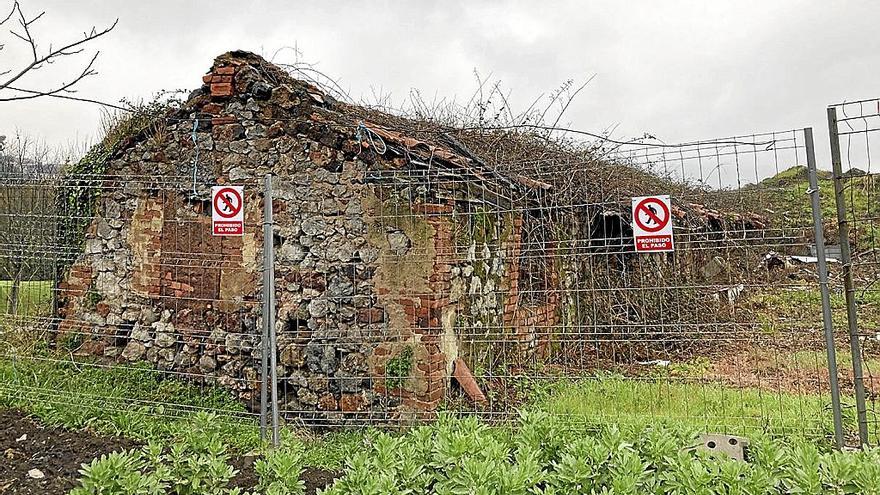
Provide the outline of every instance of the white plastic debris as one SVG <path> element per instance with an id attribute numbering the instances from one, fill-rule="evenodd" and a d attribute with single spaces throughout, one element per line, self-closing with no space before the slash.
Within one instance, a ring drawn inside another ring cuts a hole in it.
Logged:
<path id="1" fill-rule="evenodd" d="M 668 360 L 653 360 L 649 361 L 642 361 L 638 362 L 638 364 L 643 365 L 652 365 L 662 367 L 667 367 L 672 363 Z"/>
<path id="2" fill-rule="evenodd" d="M 23 435 L 16 439 L 16 442 L 20 442 L 28 440 L 27 439 L 27 434 L 23 434 Z"/>
<path id="3" fill-rule="evenodd" d="M 34 479 L 43 479 L 45 476 L 43 472 L 40 470 L 35 468 L 28 471 L 28 477 Z"/>

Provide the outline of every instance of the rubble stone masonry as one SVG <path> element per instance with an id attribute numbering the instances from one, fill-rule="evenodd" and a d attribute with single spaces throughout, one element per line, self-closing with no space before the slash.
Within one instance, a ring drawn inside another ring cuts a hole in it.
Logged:
<path id="1" fill-rule="evenodd" d="M 149 362 L 157 369 L 230 388 L 252 406 L 258 394 L 260 347 L 261 254 L 265 241 L 274 244 L 280 392 L 284 413 L 323 422 L 425 415 L 437 410 L 449 391 L 453 360 L 468 357 L 468 340 L 482 328 L 515 335 L 527 350 L 541 346 L 534 332 L 546 332 L 557 320 L 558 298 L 552 297 L 539 306 L 523 307 L 518 297 L 522 219 L 507 214 L 497 225 L 497 235 L 476 239 L 462 238 L 463 221 L 453 215 L 458 203 L 427 193 L 413 200 L 399 184 L 372 179 L 370 170 L 400 168 L 400 159 L 378 154 L 354 127 L 333 123 L 330 98 L 308 84 L 285 79 L 248 57 L 219 57 L 201 88 L 155 132 L 132 139 L 108 162 L 108 177 L 120 177 L 100 198 L 96 219 L 85 234 L 85 248 L 62 284 L 61 332 L 83 336 L 84 342 L 77 352 L 109 362 Z M 244 184 L 246 224 L 244 237 L 211 236 L 210 185 Z M 274 238 L 262 239 L 262 176 L 274 172 Z M 199 121 L 193 141 L 193 119 Z"/>

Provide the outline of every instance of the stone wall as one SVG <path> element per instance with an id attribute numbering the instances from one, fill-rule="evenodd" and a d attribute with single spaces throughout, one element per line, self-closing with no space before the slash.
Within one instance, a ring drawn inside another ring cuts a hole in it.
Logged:
<path id="1" fill-rule="evenodd" d="M 541 346 L 537 335 L 555 323 L 558 298 L 552 296 L 538 306 L 519 303 L 521 217 L 495 214 L 487 204 L 479 227 L 474 227 L 474 215 L 454 215 L 465 207 L 428 189 L 415 196 L 406 184 L 374 180 L 369 171 L 400 168 L 400 159 L 380 156 L 352 128 L 332 123 L 326 96 L 307 84 L 282 84 L 255 65 L 229 59 L 219 60 L 184 107 L 150 132 L 126 143 L 108 163 L 108 177 L 121 177 L 103 189 L 95 220 L 85 234 L 85 251 L 70 268 L 63 289 L 61 333 L 81 340 L 76 352 L 110 362 L 148 362 L 162 371 L 232 388 L 253 406 L 257 395 L 260 346 L 261 255 L 263 242 L 273 242 L 275 265 L 280 389 L 283 412 L 318 422 L 409 417 L 436 410 L 449 390 L 453 363 L 459 356 L 477 358 L 479 350 L 470 337 L 486 330 L 515 336 L 521 351 L 532 352 Z M 223 183 L 245 185 L 246 225 L 244 237 L 211 237 L 210 185 Z M 262 176 L 274 172 L 274 239 L 262 239 Z M 193 140 L 193 119 L 200 121 Z"/>

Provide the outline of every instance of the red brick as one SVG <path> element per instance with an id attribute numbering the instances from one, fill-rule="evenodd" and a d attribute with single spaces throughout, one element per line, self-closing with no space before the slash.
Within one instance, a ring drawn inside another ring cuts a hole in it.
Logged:
<path id="1" fill-rule="evenodd" d="M 223 110 L 223 106 L 216 103 L 207 103 L 202 107 L 202 111 L 206 113 L 214 114 L 218 114 Z"/>
<path id="2" fill-rule="evenodd" d="M 355 412 L 364 410 L 365 402 L 363 396 L 360 394 L 342 394 L 339 403 L 339 408 L 344 412 Z"/>
<path id="3" fill-rule="evenodd" d="M 103 301 L 102 301 L 98 303 L 97 304 L 95 308 L 95 309 L 98 314 L 103 317 L 107 317 L 110 312 L 110 308 L 109 304 Z"/>
<path id="4" fill-rule="evenodd" d="M 368 308 L 366 309 L 362 309 L 358 312 L 357 319 L 359 323 L 381 323 L 385 321 L 385 312 L 383 308 Z"/>
<path id="5" fill-rule="evenodd" d="M 236 69 L 234 66 L 219 66 L 221 67 L 216 67 L 213 71 L 214 74 L 225 75 L 231 75 L 235 73 Z"/>
<path id="6" fill-rule="evenodd" d="M 319 410 L 332 411 L 337 409 L 338 407 L 337 401 L 333 395 L 328 393 L 321 396 L 318 400 L 317 406 Z"/>
<path id="7" fill-rule="evenodd" d="M 438 371 L 444 368 L 443 363 L 422 363 L 417 366 L 419 370 L 428 373 L 433 373 Z"/>
<path id="8" fill-rule="evenodd" d="M 225 97 L 232 96 L 233 92 L 233 88 L 231 83 L 212 83 L 210 88 L 212 96 L 219 97 Z"/>
<path id="9" fill-rule="evenodd" d="M 220 117 L 215 117 L 211 119 L 212 125 L 222 125 L 235 123 L 237 120 L 235 116 L 224 116 Z"/>
<path id="10" fill-rule="evenodd" d="M 425 398 L 429 401 L 433 402 L 437 402 L 444 397 L 445 393 L 445 389 L 441 388 L 435 388 L 427 393 Z"/>

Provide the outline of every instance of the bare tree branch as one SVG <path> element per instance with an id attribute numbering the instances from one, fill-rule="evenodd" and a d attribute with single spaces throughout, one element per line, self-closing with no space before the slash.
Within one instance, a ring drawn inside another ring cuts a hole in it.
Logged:
<path id="1" fill-rule="evenodd" d="M 7 89 L 24 93 L 32 94 L 38 96 L 46 96 L 56 98 L 82 102 L 91 103 L 127 112 L 132 112 L 132 107 L 127 107 L 90 98 L 80 97 L 73 96 L 69 94 L 48 94 L 43 92 L 15 87 L 10 86 Z"/>
<path id="2" fill-rule="evenodd" d="M 45 10 L 32 17 L 28 17 L 23 10 L 19 2 L 15 1 L 9 14 L 0 22 L 0 26 L 14 18 L 17 19 L 18 29 L 9 31 L 11 35 L 26 44 L 30 53 L 30 60 L 21 67 L 15 68 L 0 69 L 0 76 L 5 77 L 0 82 L 0 91 L 7 90 L 12 90 L 27 94 L 12 96 L 0 97 L 0 101 L 13 101 L 38 98 L 44 96 L 50 96 L 57 97 L 64 93 L 73 92 L 73 86 L 88 77 L 98 73 L 93 69 L 100 51 L 96 51 L 82 70 L 75 78 L 52 89 L 40 90 L 12 86 L 27 75 L 55 62 L 64 57 L 70 57 L 83 53 L 87 44 L 111 32 L 118 23 L 118 19 L 108 27 L 99 31 L 96 27 L 92 27 L 90 31 L 84 32 L 82 37 L 57 47 L 50 43 L 48 50 L 41 54 L 38 48 L 39 44 L 32 30 L 33 25 L 45 15 Z M 0 50 L 4 49 L 4 45 L 0 45 Z"/>
<path id="3" fill-rule="evenodd" d="M 80 81 L 89 76 L 97 74 L 93 69 L 94 64 L 100 52 L 96 52 L 90 61 L 85 67 L 82 72 L 71 81 L 62 85 L 56 89 L 45 91 L 28 91 L 29 94 L 20 96 L 6 97 L 0 97 L 0 102 L 7 101 L 11 101 L 31 99 L 37 98 L 43 96 L 50 96 L 66 92 L 71 92 L 70 88 Z"/>
<path id="4" fill-rule="evenodd" d="M 0 22 L 0 26 L 1 26 L 11 19 L 18 7 L 18 1 L 14 1 L 13 4 L 9 14 L 1 21 Z"/>

